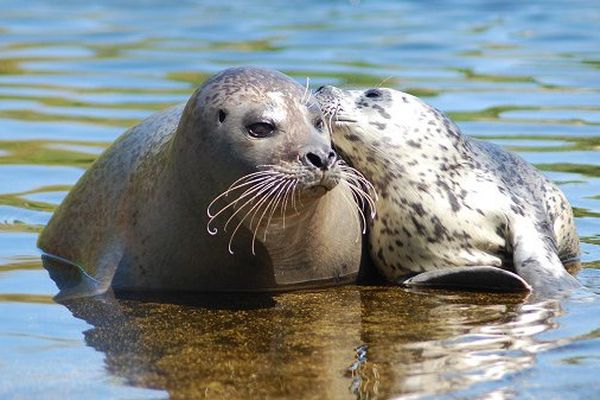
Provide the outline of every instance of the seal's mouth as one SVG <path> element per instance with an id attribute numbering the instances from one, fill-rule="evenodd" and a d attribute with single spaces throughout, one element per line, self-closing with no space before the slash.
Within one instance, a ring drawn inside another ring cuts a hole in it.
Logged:
<path id="1" fill-rule="evenodd" d="M 350 113 L 338 104 L 332 113 L 331 110 L 329 114 L 333 116 L 333 121 L 337 123 L 354 123 L 358 122 L 358 119 L 353 116 L 351 112 Z"/>
<path id="2" fill-rule="evenodd" d="M 339 183 L 341 179 L 338 173 L 333 173 L 330 171 L 324 171 L 315 177 L 313 181 L 305 185 L 305 190 L 306 190 L 313 194 L 323 194 L 335 188 Z"/>
<path id="3" fill-rule="evenodd" d="M 341 117 L 339 116 L 335 118 L 334 121 L 337 124 L 350 124 L 359 122 L 355 119 L 353 119 L 346 117 Z"/>

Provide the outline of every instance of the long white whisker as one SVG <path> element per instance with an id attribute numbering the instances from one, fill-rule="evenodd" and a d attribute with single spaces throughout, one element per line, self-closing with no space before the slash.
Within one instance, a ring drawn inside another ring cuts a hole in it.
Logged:
<path id="1" fill-rule="evenodd" d="M 228 196 L 231 192 L 235 191 L 243 187 L 257 183 L 267 179 L 270 177 L 276 177 L 278 174 L 268 174 L 270 175 L 255 177 L 249 181 L 237 184 L 236 186 L 231 186 L 226 190 L 214 199 L 207 207 L 207 214 L 211 219 L 215 216 L 212 212 L 211 209 L 217 201 L 223 198 Z"/>
<path id="2" fill-rule="evenodd" d="M 344 199 L 345 203 L 349 208 L 351 213 L 354 215 L 354 219 L 357 226 L 359 230 L 363 232 L 363 235 L 365 232 L 365 225 L 361 223 L 360 216 L 359 218 L 360 213 L 356 213 L 356 208 L 357 210 L 358 206 L 355 201 L 351 199 L 342 191 L 342 198 Z M 357 235 L 355 242 L 358 242 L 360 235 Z"/>
<path id="3" fill-rule="evenodd" d="M 340 169 L 344 172 L 347 172 L 356 177 L 360 182 L 366 186 L 368 190 L 372 191 L 374 196 L 375 196 L 375 200 L 378 200 L 378 195 L 376 190 L 372 183 L 359 171 L 356 169 L 347 165 L 340 165 Z"/>
<path id="4" fill-rule="evenodd" d="M 305 91 L 303 95 L 301 100 L 301 104 L 306 104 L 307 101 L 309 97 L 308 95 L 309 91 L 310 78 L 307 75 L 306 80 Z"/>
<path id="5" fill-rule="evenodd" d="M 377 86 L 377 88 L 381 88 L 382 85 L 387 81 L 395 77 L 393 76 L 389 76 L 387 77 L 380 82 Z"/>
<path id="6" fill-rule="evenodd" d="M 274 164 L 260 164 L 255 167 L 260 168 L 266 168 L 271 169 L 279 167 L 278 165 Z M 271 171 L 273 172 L 280 173 L 277 171 L 273 171 L 275 170 Z"/>
<path id="7" fill-rule="evenodd" d="M 275 174 L 278 172 L 273 171 L 265 170 L 263 171 L 256 171 L 252 173 L 247 174 L 241 177 L 232 183 L 229 187 L 230 188 L 234 187 L 236 185 L 241 182 L 245 181 L 245 180 L 259 176 L 267 175 L 271 174 Z"/>
<path id="8" fill-rule="evenodd" d="M 283 204 L 281 208 L 282 217 L 283 229 L 285 229 L 285 220 L 288 201 L 291 188 L 293 187 L 298 180 L 296 179 L 291 179 L 289 183 L 286 188 L 285 194 L 284 195 Z"/>
<path id="9" fill-rule="evenodd" d="M 326 117 L 327 115 L 329 116 L 327 124 L 328 126 L 328 130 L 331 136 L 332 134 L 333 136 L 333 121 L 335 118 L 340 106 L 341 105 L 337 104 L 334 110 L 330 112 L 326 112 Z"/>
<path id="10" fill-rule="evenodd" d="M 374 218 L 376 213 L 375 207 L 375 202 L 368 193 L 365 192 L 361 187 L 354 184 L 351 181 L 347 180 L 345 182 L 352 191 L 358 196 L 364 199 L 367 203 L 370 209 L 370 214 L 372 219 Z M 361 204 L 365 204 L 362 201 L 361 202 Z"/>
<path id="11" fill-rule="evenodd" d="M 357 203 L 359 203 L 360 207 L 364 209 L 365 205 L 365 201 L 363 197 L 364 196 L 358 196 L 355 192 L 355 187 L 357 186 L 357 182 L 352 178 L 344 175 L 342 175 L 347 185 L 352 191 L 353 196 Z"/>
<path id="12" fill-rule="evenodd" d="M 224 212 L 232 207 L 235 207 L 238 202 L 243 199 L 249 196 L 254 194 L 266 185 L 273 181 L 277 179 L 277 177 L 268 177 L 270 178 L 265 178 L 261 181 L 256 183 L 252 186 L 247 189 L 239 196 L 233 201 L 229 203 L 213 215 L 210 218 L 207 224 L 207 228 L 208 232 L 212 235 L 216 234 L 218 230 L 215 228 L 211 229 L 210 225 L 213 223 L 216 218 Z"/>
<path id="13" fill-rule="evenodd" d="M 299 181 L 297 179 L 293 185 L 291 199 L 292 207 L 294 208 L 296 215 L 299 214 L 296 201 L 296 193 L 297 185 Z"/>
<path id="14" fill-rule="evenodd" d="M 239 221 L 231 235 L 228 245 L 228 250 L 230 254 L 234 254 L 232 247 L 233 238 L 239 229 L 242 225 L 244 221 L 252 211 L 263 203 L 257 202 Z M 245 207 L 248 203 L 247 201 L 242 208 L 238 209 L 230 218 L 227 222 L 224 229 L 225 231 L 227 226 L 238 211 Z M 271 183 L 267 186 L 270 186 L 264 189 L 270 191 L 273 185 L 277 185 L 279 181 Z M 264 193 L 264 191 L 257 195 L 257 196 Z M 282 180 L 286 178 L 281 178 Z"/>
<path id="15" fill-rule="evenodd" d="M 370 196 L 371 195 L 371 191 L 369 187 L 368 187 L 363 179 L 356 176 L 350 174 L 344 171 L 342 171 L 342 175 L 346 180 L 362 190 L 367 194 Z"/>
<path id="16" fill-rule="evenodd" d="M 267 183 L 260 186 L 260 190 L 253 194 L 253 196 L 249 199 L 241 206 L 229 217 L 224 226 L 223 229 L 226 232 L 229 225 L 234 218 L 238 214 L 248 205 L 264 194 L 266 191 L 270 190 L 273 186 L 278 184 L 278 182 L 285 178 L 279 178 Z"/>
<path id="17" fill-rule="evenodd" d="M 267 237 L 268 229 L 274 214 L 282 199 L 282 195 L 286 189 L 286 185 L 288 185 L 288 182 L 284 182 L 280 187 L 278 191 L 275 196 L 274 201 L 270 202 L 268 206 L 271 208 L 267 222 L 264 229 L 263 241 L 266 241 Z"/>
<path id="18" fill-rule="evenodd" d="M 255 255 L 255 246 L 256 238 L 261 222 L 273 201 L 274 197 L 272 196 L 274 192 L 280 191 L 281 183 L 279 183 L 267 193 L 263 197 L 259 202 L 257 207 L 249 223 L 249 227 L 253 234 L 251 244 L 251 250 L 253 255 Z M 259 219 L 258 220 L 254 229 L 252 227 L 253 222 L 256 216 L 262 207 L 266 202 L 266 205 Z"/>
<path id="19" fill-rule="evenodd" d="M 356 210 L 357 208 L 362 224 L 362 233 L 365 234 L 366 232 L 366 228 L 367 224 L 366 220 L 367 220 L 364 214 L 362 207 L 359 207 L 357 204 L 356 206 Z M 356 205 L 356 202 L 355 203 Z"/>
<path id="20" fill-rule="evenodd" d="M 298 190 L 297 195 L 297 203 L 296 203 L 301 209 L 304 208 L 304 205 L 301 198 L 301 192 L 302 191 Z"/>

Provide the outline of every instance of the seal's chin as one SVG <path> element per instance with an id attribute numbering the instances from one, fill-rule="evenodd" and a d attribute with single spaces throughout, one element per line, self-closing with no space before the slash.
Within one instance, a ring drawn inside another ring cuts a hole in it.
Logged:
<path id="1" fill-rule="evenodd" d="M 319 174 L 321 176 L 315 176 L 315 179 L 311 182 L 307 182 L 304 186 L 304 191 L 312 196 L 318 197 L 323 195 L 337 186 L 340 181 L 339 174 L 333 173 L 330 171 L 326 171 Z"/>
<path id="2" fill-rule="evenodd" d="M 332 189 L 322 185 L 316 185 L 308 188 L 307 189 L 308 193 L 309 191 L 312 196 L 319 197 L 324 195 L 327 191 L 331 190 Z"/>

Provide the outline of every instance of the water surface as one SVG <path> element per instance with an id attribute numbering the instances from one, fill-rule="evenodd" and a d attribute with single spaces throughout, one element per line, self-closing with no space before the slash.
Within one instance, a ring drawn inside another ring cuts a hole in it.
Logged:
<path id="1" fill-rule="evenodd" d="M 600 7 L 596 1 L 438 1 L 226 2 L 97 1 L 92 3 L 34 0 L 27 3 L 4 0 L 0 22 L 0 398 L 376 398 L 402 397 L 470 398 L 596 398 L 600 358 L 600 303 L 592 293 L 600 294 L 600 34 Z M 488 139 L 520 154 L 560 185 L 574 206 L 583 252 L 580 279 L 592 294 L 578 294 L 558 302 L 533 303 L 520 296 L 408 291 L 397 287 L 347 287 L 272 296 L 182 295 L 163 298 L 100 298 L 59 305 L 51 299 L 57 289 L 42 268 L 35 240 L 52 212 L 85 169 L 125 129 L 157 110 L 184 101 L 207 76 L 225 67 L 250 63 L 278 69 L 315 88 L 325 83 L 360 88 L 382 84 L 416 94 L 451 115 L 466 134 Z"/>

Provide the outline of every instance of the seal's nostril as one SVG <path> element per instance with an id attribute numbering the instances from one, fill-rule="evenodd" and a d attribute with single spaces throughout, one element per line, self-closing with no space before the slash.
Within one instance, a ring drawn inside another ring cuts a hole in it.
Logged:
<path id="1" fill-rule="evenodd" d="M 306 156 L 307 160 L 313 165 L 318 168 L 322 168 L 323 167 L 323 163 L 320 157 L 317 155 L 313 153 L 310 152 L 306 154 Z"/>
<path id="2" fill-rule="evenodd" d="M 321 86 L 315 91 L 317 92 L 321 91 L 324 87 L 325 89 L 325 85 Z"/>
<path id="3" fill-rule="evenodd" d="M 330 169 L 334 165 L 337 160 L 337 154 L 329 148 L 329 151 L 314 150 L 314 152 L 307 152 L 302 158 L 304 165 L 311 167 L 315 167 L 324 171 Z"/>

